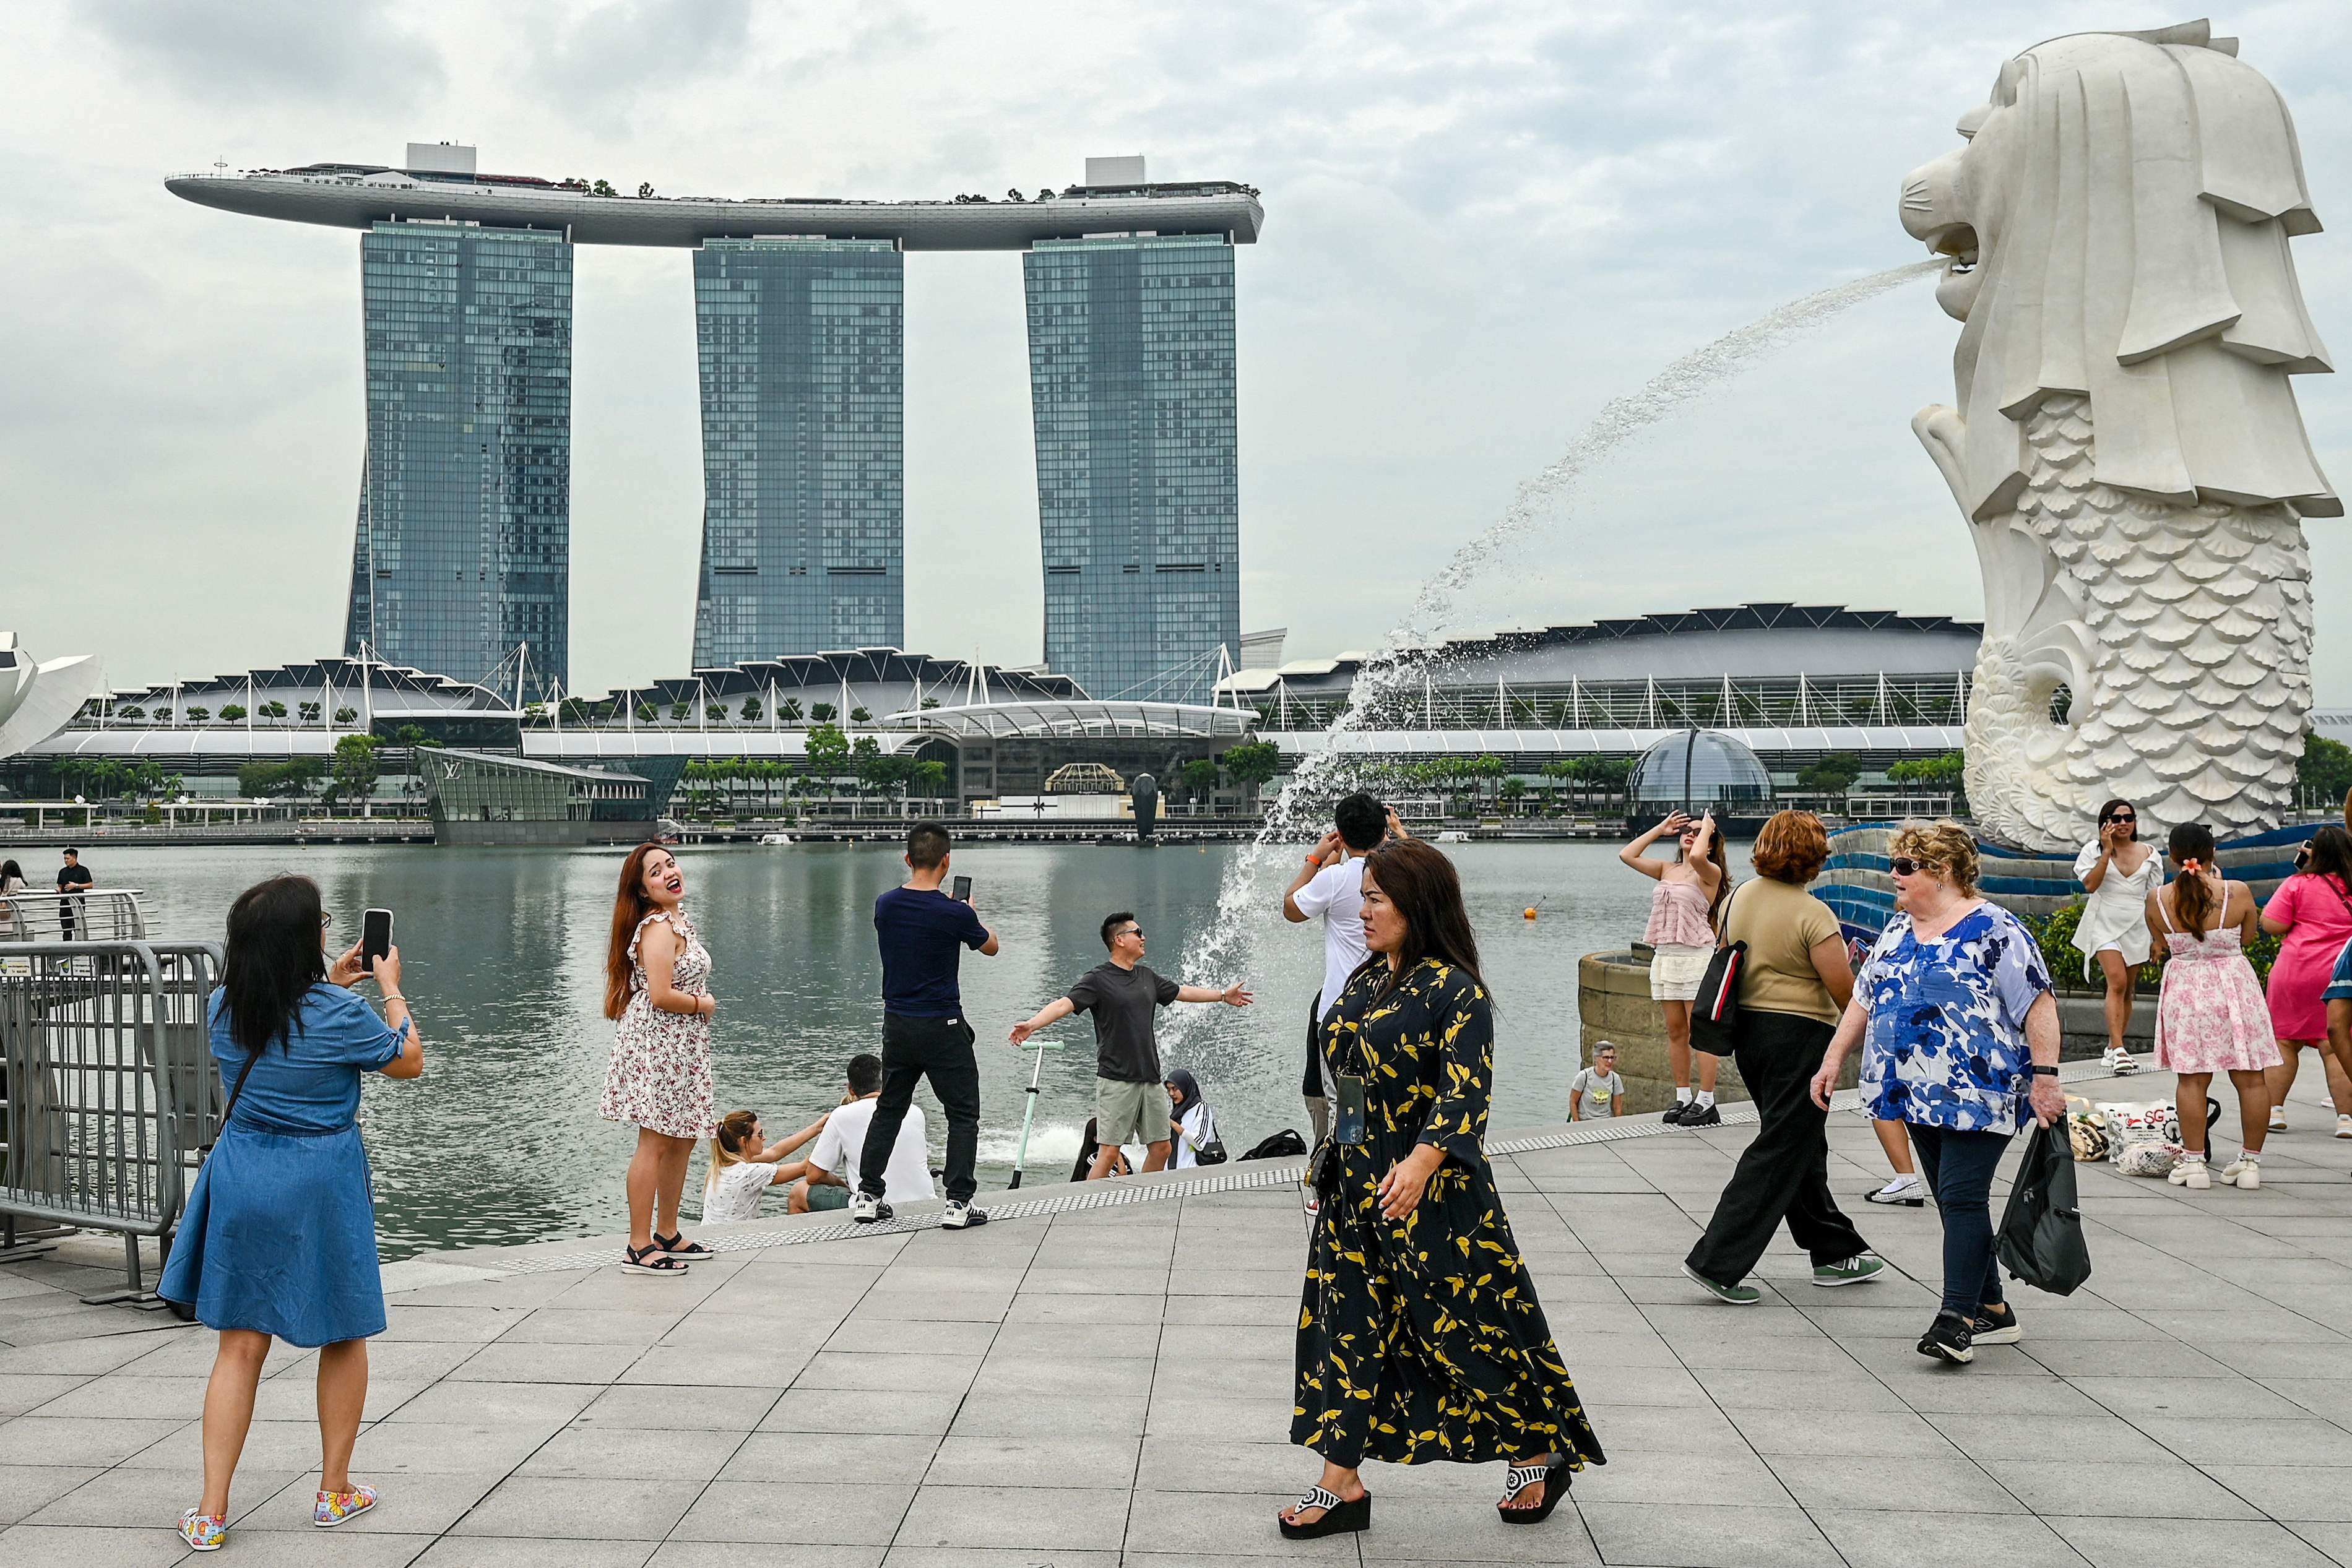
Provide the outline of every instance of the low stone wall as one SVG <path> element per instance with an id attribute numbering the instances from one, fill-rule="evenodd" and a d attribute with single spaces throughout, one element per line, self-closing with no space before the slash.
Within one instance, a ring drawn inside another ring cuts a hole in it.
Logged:
<path id="1" fill-rule="evenodd" d="M 1623 950 L 1586 955 L 1580 961 L 1579 1013 L 1581 1063 L 1590 1065 L 1596 1045 L 1603 1040 L 1618 1047 L 1618 1071 L 1625 1082 L 1625 1111 L 1630 1113 L 1661 1111 L 1674 1098 L 1662 1008 L 1650 998 L 1647 953 Z M 2102 996 L 2061 996 L 2062 1061 L 2096 1058 L 2107 1044 Z M 2155 995 L 2144 989 L 2137 996 L 2126 1043 L 2137 1053 L 2153 1050 Z M 1729 1058 L 1721 1061 L 1717 1091 L 1719 1100 L 1735 1103 L 1750 1097 Z M 1856 1081 L 1860 1051 L 1850 1055 L 1839 1086 L 1851 1088 Z M 1561 1114 L 1565 1116 L 1566 1086 L 1561 1085 Z"/>

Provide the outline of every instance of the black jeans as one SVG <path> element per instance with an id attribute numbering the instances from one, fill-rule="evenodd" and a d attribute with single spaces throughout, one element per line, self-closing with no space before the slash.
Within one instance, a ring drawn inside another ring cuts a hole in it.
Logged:
<path id="1" fill-rule="evenodd" d="M 1823 1059 L 1834 1026 L 1801 1016 L 1743 1009 L 1734 1032 L 1734 1061 L 1759 1110 L 1760 1128 L 1741 1155 L 1704 1234 L 1685 1260 L 1692 1270 L 1717 1284 L 1737 1284 L 1753 1270 L 1782 1221 L 1816 1266 L 1842 1261 L 1867 1250 L 1867 1243 L 1837 1206 L 1827 1181 L 1826 1113 L 1811 1103 L 1810 1082 Z"/>
<path id="2" fill-rule="evenodd" d="M 1942 1310 L 1973 1322 L 1979 1308 L 2003 1302 L 1990 1208 L 1990 1187 L 1999 1163 L 2011 1144 L 2011 1134 L 1988 1131 L 1958 1131 L 1910 1124 L 1907 1128 L 1924 1178 L 1936 1197 L 1944 1234 L 1944 1291 Z"/>
<path id="3" fill-rule="evenodd" d="M 945 1188 L 948 1200 L 969 1202 L 976 1191 L 975 1166 L 980 1108 L 980 1083 L 974 1051 L 975 1032 L 962 1018 L 910 1017 L 885 1012 L 881 1087 L 859 1162 L 858 1190 L 877 1197 L 883 1195 L 885 1172 L 918 1081 L 927 1076 L 947 1116 Z"/>

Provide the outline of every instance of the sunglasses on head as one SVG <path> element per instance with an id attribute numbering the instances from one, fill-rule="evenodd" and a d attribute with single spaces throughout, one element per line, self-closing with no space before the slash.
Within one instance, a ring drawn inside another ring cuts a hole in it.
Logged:
<path id="1" fill-rule="evenodd" d="M 1908 856 L 1894 856 L 1889 859 L 1888 865 L 1891 873 L 1899 876 L 1910 876 L 1928 869 L 1933 869 L 1933 862 L 1923 862 Z"/>

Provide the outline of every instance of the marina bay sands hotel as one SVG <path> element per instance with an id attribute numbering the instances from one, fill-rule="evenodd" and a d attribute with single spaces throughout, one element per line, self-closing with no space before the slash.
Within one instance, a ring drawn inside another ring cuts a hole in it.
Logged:
<path id="1" fill-rule="evenodd" d="M 464 680 L 482 680 L 525 643 L 534 674 L 568 681 L 572 254 L 575 244 L 674 246 L 692 250 L 706 496 L 692 659 L 698 669 L 833 650 L 905 645 L 903 523 L 904 252 L 927 249 L 1023 251 L 1048 664 L 1096 697 L 1207 701 L 1222 650 L 1240 656 L 1234 246 L 1255 242 L 1264 217 L 1255 190 L 1235 183 L 1149 183 L 1141 158 L 1088 159 L 1085 183 L 1025 198 L 895 202 L 631 196 L 589 182 L 478 173 L 473 147 L 409 143 L 404 168 L 340 162 L 167 181 L 186 200 L 236 214 L 360 229 L 365 339 L 366 452 L 352 566 L 346 653 L 367 643 L 383 660 Z"/>

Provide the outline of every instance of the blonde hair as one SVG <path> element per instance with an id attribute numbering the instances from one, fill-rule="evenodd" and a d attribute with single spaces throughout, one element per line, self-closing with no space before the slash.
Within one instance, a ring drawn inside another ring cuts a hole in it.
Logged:
<path id="1" fill-rule="evenodd" d="M 1891 854 L 1909 856 L 1942 871 L 1947 881 L 1963 896 L 1975 896 L 1978 891 L 1979 854 L 1975 841 L 1966 829 L 1947 818 L 1930 821 L 1916 820 L 1904 821 L 1896 830 L 1890 849 Z"/>
<path id="2" fill-rule="evenodd" d="M 707 1184 L 715 1183 L 719 1174 L 730 1166 L 746 1162 L 747 1157 L 741 1151 L 760 1119 L 758 1113 L 749 1110 L 739 1110 L 730 1113 L 720 1121 L 711 1140 L 709 1169 Z"/>

